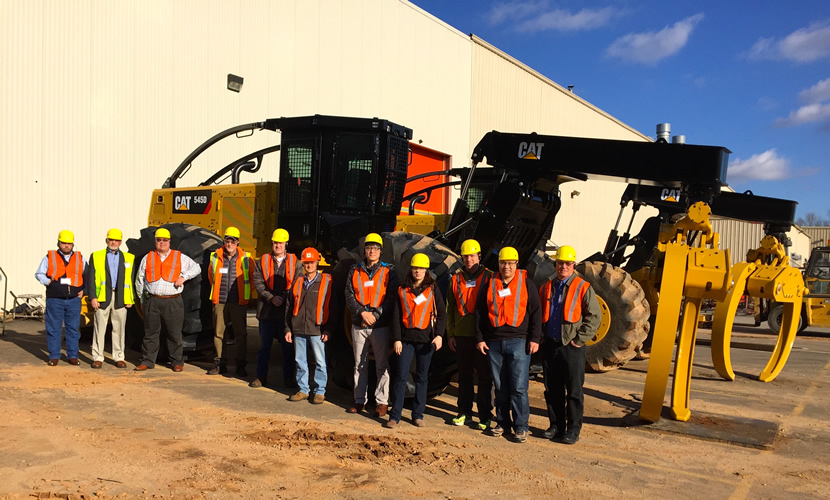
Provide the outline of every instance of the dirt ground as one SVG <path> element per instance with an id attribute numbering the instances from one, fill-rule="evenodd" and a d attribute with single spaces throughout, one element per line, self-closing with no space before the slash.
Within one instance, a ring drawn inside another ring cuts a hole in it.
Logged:
<path id="1" fill-rule="evenodd" d="M 749 347 L 731 350 L 737 381 L 722 381 L 714 371 L 707 346 L 697 345 L 691 407 L 693 414 L 757 419 L 779 426 L 767 450 L 679 434 L 624 420 L 639 404 L 648 361 L 635 361 L 617 372 L 587 375 L 585 421 L 580 443 L 570 447 L 540 437 L 547 425 L 541 381 L 530 383 L 532 437 L 524 445 L 485 435 L 471 428 L 447 425 L 455 413 L 455 388 L 428 404 L 425 428 L 412 426 L 406 409 L 401 425 L 391 431 L 366 414 L 349 416 L 350 392 L 330 386 L 325 405 L 286 401 L 290 390 L 252 389 L 240 378 L 206 376 L 201 363 L 188 363 L 180 375 L 161 365 L 145 374 L 131 371 L 138 354 L 130 352 L 128 370 L 117 370 L 109 359 L 102 370 L 90 370 L 89 344 L 82 342 L 82 366 L 74 367 L 63 361 L 56 367 L 46 367 L 45 340 L 41 322 L 15 321 L 0 340 L 0 434 L 0 498 L 331 498 L 527 498 L 545 496 L 572 498 L 830 498 L 830 334 L 825 330 L 800 336 L 787 367 L 775 381 L 765 384 L 751 378 L 761 371 L 776 338 L 764 329 L 742 328 L 732 339 Z M 254 319 L 249 325 L 252 356 L 257 347 Z M 276 346 L 272 360 L 280 359 Z"/>

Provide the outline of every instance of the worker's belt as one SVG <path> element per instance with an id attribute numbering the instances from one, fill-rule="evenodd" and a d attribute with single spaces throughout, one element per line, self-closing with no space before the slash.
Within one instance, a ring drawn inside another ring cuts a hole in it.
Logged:
<path id="1" fill-rule="evenodd" d="M 180 296 L 180 294 L 170 295 L 156 295 L 150 294 L 150 297 L 164 299 L 172 299 Z"/>

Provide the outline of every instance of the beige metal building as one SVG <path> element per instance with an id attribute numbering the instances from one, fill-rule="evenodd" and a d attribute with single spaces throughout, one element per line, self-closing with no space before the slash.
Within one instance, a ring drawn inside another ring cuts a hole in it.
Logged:
<path id="1" fill-rule="evenodd" d="M 466 35 L 405 0 L 367 0 L 356 2 L 318 0 L 249 1 L 187 0 L 81 0 L 70 2 L 33 0 L 0 2 L 0 109 L 0 183 L 3 189 L 0 228 L 0 266 L 9 274 L 9 287 L 18 294 L 43 292 L 32 275 L 46 250 L 54 248 L 58 231 L 66 228 L 76 233 L 76 248 L 86 255 L 103 247 L 107 228 L 116 227 L 133 236 L 146 224 L 151 194 L 190 151 L 214 134 L 229 127 L 273 117 L 323 114 L 385 118 L 414 129 L 414 141 L 453 156 L 453 166 L 466 166 L 473 147 L 486 131 L 493 130 L 643 140 L 647 137 L 474 36 Z M 600 249 L 616 217 L 622 184 L 591 182 L 563 190 L 563 205 L 554 234 L 555 244 L 573 244 L 581 255 Z M 243 154 L 278 142 L 273 133 L 262 132 L 223 147 L 193 167 L 179 185 L 198 184 L 220 167 Z M 261 171 L 242 180 L 277 180 L 277 163 L 266 163 Z M 225 87 L 228 73 L 244 77 L 241 93 L 231 92 Z M 584 228 L 602 228 L 592 234 Z"/>
<path id="2" fill-rule="evenodd" d="M 763 224 L 720 217 L 712 217 L 713 230 L 720 235 L 720 247 L 730 249 L 731 264 L 745 261 L 748 251 L 758 248 L 764 235 Z M 811 243 L 810 237 L 804 229 L 798 226 L 794 226 L 787 234 L 791 243 L 788 249 L 788 254 L 790 258 L 790 264 L 795 267 L 800 267 L 806 263 L 810 253 Z"/>

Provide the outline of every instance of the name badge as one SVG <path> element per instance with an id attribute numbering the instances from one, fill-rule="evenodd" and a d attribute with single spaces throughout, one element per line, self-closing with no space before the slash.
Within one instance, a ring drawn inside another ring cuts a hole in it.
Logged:
<path id="1" fill-rule="evenodd" d="M 132 267 L 132 263 L 126 262 L 125 263 L 125 268 L 129 268 L 128 269 Z"/>
<path id="2" fill-rule="evenodd" d="M 511 296 L 511 292 L 509 288 L 505 288 L 498 291 L 498 296 L 503 298 L 506 297 Z"/>
<path id="3" fill-rule="evenodd" d="M 220 268 L 220 274 L 227 274 L 228 272 L 228 268 Z"/>
<path id="4" fill-rule="evenodd" d="M 414 301 L 416 305 L 419 305 L 423 303 L 427 300 L 423 293 L 422 293 L 415 298 Z"/>
<path id="5" fill-rule="evenodd" d="M 371 281 L 367 281 L 363 283 L 364 288 L 365 287 L 369 287 L 374 286 L 374 282 L 372 279 Z"/>
<path id="6" fill-rule="evenodd" d="M 468 288 L 472 288 L 476 286 L 476 281 L 474 280 L 470 280 L 466 281 L 466 287 Z"/>
<path id="7" fill-rule="evenodd" d="M 60 280 L 60 284 L 63 285 L 71 285 L 71 279 L 69 278 L 61 278 Z"/>

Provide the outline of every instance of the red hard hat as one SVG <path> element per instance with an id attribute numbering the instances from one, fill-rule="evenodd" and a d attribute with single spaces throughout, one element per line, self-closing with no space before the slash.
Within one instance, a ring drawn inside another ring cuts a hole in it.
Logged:
<path id="1" fill-rule="evenodd" d="M 314 248 L 308 247 L 303 250 L 301 256 L 301 262 L 318 262 L 320 259 L 320 255 L 318 251 Z"/>

